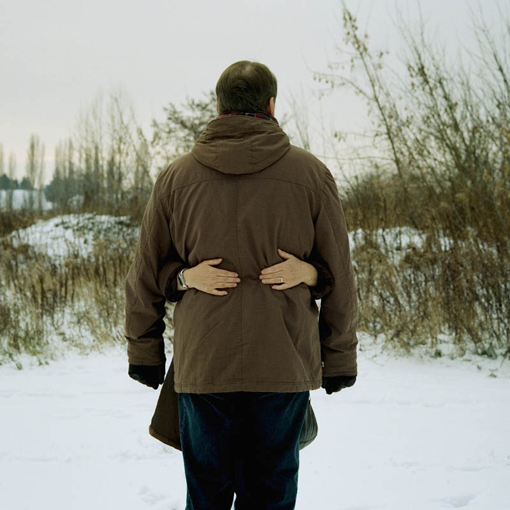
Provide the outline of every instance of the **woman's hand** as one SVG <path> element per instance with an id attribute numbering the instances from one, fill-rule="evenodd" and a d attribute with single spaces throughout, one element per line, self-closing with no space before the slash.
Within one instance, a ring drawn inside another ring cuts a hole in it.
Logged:
<path id="1" fill-rule="evenodd" d="M 279 254 L 285 261 L 263 269 L 259 277 L 263 284 L 273 284 L 272 288 L 276 290 L 285 290 L 303 283 L 310 287 L 317 285 L 318 281 L 318 272 L 314 265 L 310 264 L 283 250 L 278 249 Z M 216 290 L 220 288 L 235 288 L 240 280 L 237 272 L 211 267 L 220 263 L 223 258 L 217 258 L 203 261 L 196 266 L 185 270 L 183 274 L 186 284 L 190 287 L 214 295 L 227 295 L 228 291 Z M 285 283 L 279 283 L 282 276 Z"/>
<path id="2" fill-rule="evenodd" d="M 229 292 L 216 289 L 221 288 L 236 287 L 240 279 L 237 272 L 211 267 L 220 263 L 223 258 L 217 258 L 203 261 L 196 266 L 185 270 L 183 274 L 185 283 L 190 287 L 214 295 L 225 295 Z"/>
<path id="3" fill-rule="evenodd" d="M 279 255 L 286 260 L 269 267 L 262 270 L 259 277 L 264 284 L 273 284 L 271 289 L 280 290 L 285 290 L 303 283 L 311 287 L 317 285 L 318 279 L 318 271 L 314 266 L 298 258 L 292 254 L 284 251 L 278 248 Z M 280 283 L 283 276 L 284 283 Z"/>

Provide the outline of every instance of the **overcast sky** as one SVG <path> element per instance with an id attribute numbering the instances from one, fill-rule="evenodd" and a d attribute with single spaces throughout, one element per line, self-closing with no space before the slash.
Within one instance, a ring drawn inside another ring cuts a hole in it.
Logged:
<path id="1" fill-rule="evenodd" d="M 363 104 L 345 92 L 336 91 L 334 95 L 319 101 L 312 94 L 320 85 L 313 80 L 313 71 L 326 71 L 327 62 L 335 56 L 335 44 L 341 44 L 341 0 L 254 0 L 250 2 L 239 0 L 86 0 L 0 0 L 0 140 L 7 158 L 11 151 L 17 155 L 17 178 L 24 176 L 26 153 L 30 133 L 38 133 L 46 147 L 45 183 L 51 179 L 55 144 L 70 135 L 80 108 L 89 105 L 100 90 L 111 90 L 120 85 L 130 94 L 139 121 L 148 133 L 151 118 L 163 119 L 162 107 L 169 102 L 180 103 L 188 96 L 197 97 L 204 91 L 214 88 L 221 72 L 233 62 L 244 59 L 260 61 L 268 65 L 277 77 L 279 86 L 275 115 L 277 119 L 288 106 L 291 94 L 308 96 L 313 115 L 310 121 L 316 130 L 319 116 L 330 126 L 354 130 L 367 124 Z M 468 0 L 347 0 L 347 4 L 357 16 L 360 29 L 367 30 L 373 43 L 398 53 L 400 42 L 395 25 L 397 5 L 410 22 L 417 21 L 420 6 L 429 31 L 436 34 L 454 55 L 460 45 L 473 46 L 469 6 L 476 10 L 480 2 Z M 488 23 L 497 26 L 498 10 L 508 13 L 508 2 L 504 0 L 483 0 L 483 14 Z"/>

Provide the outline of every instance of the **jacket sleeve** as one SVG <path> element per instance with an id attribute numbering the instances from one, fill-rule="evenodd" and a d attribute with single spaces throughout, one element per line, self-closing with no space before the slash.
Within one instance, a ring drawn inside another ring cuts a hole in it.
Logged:
<path id="1" fill-rule="evenodd" d="M 156 180 L 143 216 L 140 233 L 133 260 L 125 281 L 125 336 L 127 340 L 128 363 L 138 365 L 158 365 L 166 361 L 163 336 L 165 328 L 164 318 L 165 314 L 165 293 L 170 279 L 185 263 L 177 254 L 173 244 L 170 229 L 168 202 L 168 195 L 160 197 L 160 174 Z"/>
<path id="2" fill-rule="evenodd" d="M 317 285 L 309 287 L 313 300 L 321 300 L 332 291 L 334 284 L 334 279 L 326 262 L 321 257 L 315 250 L 306 261 L 308 263 L 314 266 L 318 273 Z"/>
<path id="3" fill-rule="evenodd" d="M 179 290 L 177 285 L 178 281 L 177 280 L 178 274 L 182 268 L 187 268 L 190 266 L 183 264 L 175 267 L 175 268 L 168 278 L 167 283 L 165 289 L 165 296 L 167 301 L 172 302 L 176 302 L 180 300 L 183 296 L 186 290 Z"/>
<path id="4" fill-rule="evenodd" d="M 350 254 L 349 240 L 345 218 L 338 191 L 334 178 L 329 169 L 325 168 L 325 181 L 321 190 L 319 210 L 315 226 L 315 240 L 314 249 L 325 262 L 331 273 L 334 281 L 331 291 L 322 297 L 319 315 L 319 328 L 324 377 L 344 375 L 357 375 L 357 335 L 358 309 L 357 294 Z"/>

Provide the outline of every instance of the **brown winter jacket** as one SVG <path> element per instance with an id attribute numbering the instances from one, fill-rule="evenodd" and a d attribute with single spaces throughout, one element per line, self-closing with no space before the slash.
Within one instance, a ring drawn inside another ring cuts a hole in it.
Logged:
<path id="1" fill-rule="evenodd" d="M 238 272 L 241 281 L 223 297 L 192 289 L 181 292 L 175 305 L 173 355 L 175 392 L 203 393 L 236 391 L 291 392 L 319 389 L 324 376 L 357 375 L 357 297 L 344 215 L 334 178 L 328 168 L 312 154 L 292 144 L 276 120 L 245 116 L 232 116 L 213 119 L 199 137 L 192 151 L 176 159 L 158 175 L 142 221 L 140 236 L 125 283 L 126 299 L 126 333 L 129 364 L 158 365 L 165 362 L 164 341 L 165 293 L 180 268 L 194 266 L 206 259 L 224 258 L 216 267 Z M 258 279 L 261 270 L 282 261 L 276 248 L 287 251 L 304 260 L 317 256 L 326 263 L 334 279 L 332 290 L 322 297 L 320 311 L 309 287 L 303 283 L 286 290 L 275 290 Z"/>

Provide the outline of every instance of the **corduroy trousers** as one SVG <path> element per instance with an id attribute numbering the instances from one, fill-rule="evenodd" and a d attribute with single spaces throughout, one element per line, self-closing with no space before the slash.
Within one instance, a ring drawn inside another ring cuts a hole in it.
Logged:
<path id="1" fill-rule="evenodd" d="M 237 392 L 195 394 L 191 393 L 179 393 L 179 426 L 187 489 L 186 510 L 231 510 L 235 493 L 235 510 L 294 510 L 296 501 L 298 484 L 299 456 L 299 440 L 309 399 L 309 391 L 284 393 L 266 392 Z"/>

